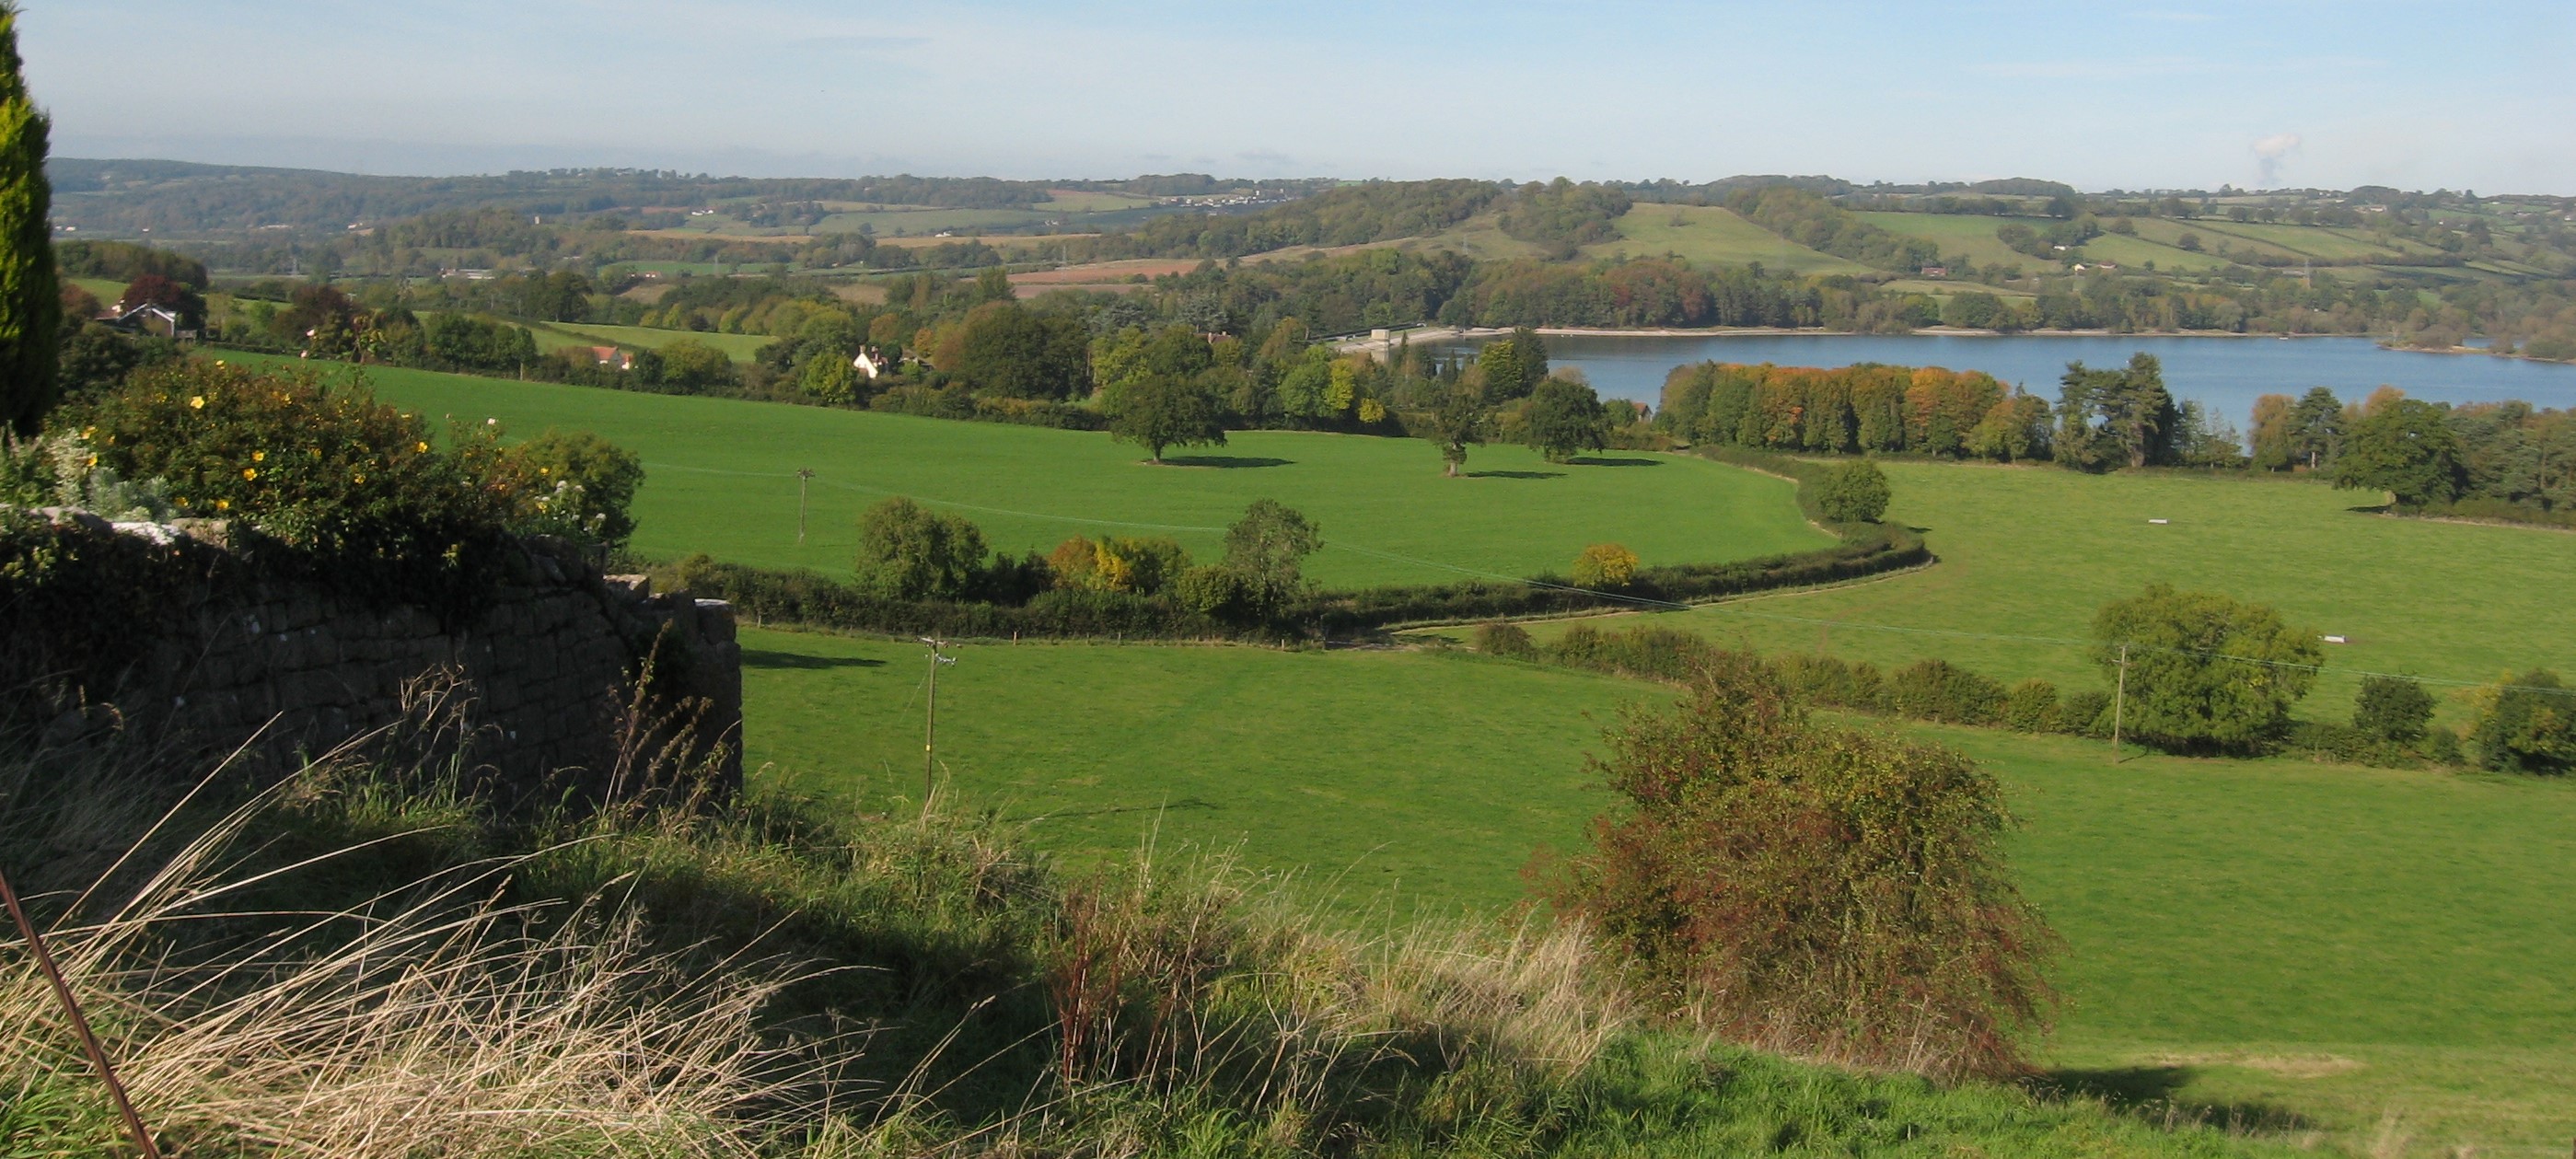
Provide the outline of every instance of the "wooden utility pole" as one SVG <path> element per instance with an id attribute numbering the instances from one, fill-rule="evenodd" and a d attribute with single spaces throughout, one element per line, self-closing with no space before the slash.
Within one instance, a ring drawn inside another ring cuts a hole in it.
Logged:
<path id="1" fill-rule="evenodd" d="M 2115 759 L 2120 749 L 2124 720 L 2125 684 L 2128 667 L 2129 645 L 2124 642 L 2121 646 L 2119 658 L 2119 671 L 2115 695 L 2115 717 L 2113 742 Z"/>
<path id="2" fill-rule="evenodd" d="M 0 901 L 5 901 L 7 912 L 30 947 L 32 954 L 66 1013 L 90 1063 L 112 1096 L 132 1140 L 145 1159 L 161 1159 L 161 1154 L 96 1037 L 45 942 L 23 908 L 4 874 L 0 874 Z"/>
<path id="3" fill-rule="evenodd" d="M 806 540 L 807 516 L 807 500 L 808 482 L 815 474 L 814 470 L 809 468 L 799 468 L 796 473 L 799 480 L 799 527 L 797 543 L 801 545 Z"/>
<path id="4" fill-rule="evenodd" d="M 925 789 L 923 804 L 926 813 L 935 784 L 936 679 L 941 666 L 955 663 L 955 658 L 943 655 L 941 651 L 947 642 L 926 637 L 920 640 L 929 647 L 928 658 L 929 664 L 925 734 Z"/>

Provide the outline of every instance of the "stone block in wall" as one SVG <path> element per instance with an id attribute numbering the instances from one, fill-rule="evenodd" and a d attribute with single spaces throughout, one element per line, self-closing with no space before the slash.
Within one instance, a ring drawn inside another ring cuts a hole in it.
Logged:
<path id="1" fill-rule="evenodd" d="M 599 788 L 618 752 L 617 722 L 638 650 L 661 636 L 687 651 L 684 693 L 707 704 L 700 736 L 726 742 L 732 752 L 719 773 L 728 788 L 740 785 L 740 660 L 731 608 L 676 592 L 656 596 L 644 576 L 602 577 L 570 544 L 532 541 L 518 573 L 482 618 L 453 626 L 418 605 L 364 606 L 317 585 L 273 580 L 225 590 L 195 590 L 159 622 L 132 627 L 155 635 L 131 687 L 112 694 L 133 720 L 157 720 L 216 749 L 237 745 L 265 726 L 277 756 L 321 750 L 399 719 L 405 687 L 429 673 L 455 670 L 471 687 L 476 724 L 502 739 L 477 752 L 506 781 L 537 787 L 569 765 L 583 766 Z M 232 528 L 216 520 L 115 528 L 162 543 L 185 539 L 206 550 L 231 551 Z"/>

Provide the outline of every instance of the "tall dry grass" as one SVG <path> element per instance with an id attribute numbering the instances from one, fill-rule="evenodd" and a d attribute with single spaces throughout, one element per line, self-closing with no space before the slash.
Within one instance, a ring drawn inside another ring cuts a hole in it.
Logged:
<path id="1" fill-rule="evenodd" d="M 375 1156 L 530 1154 L 747 1155 L 799 1110 L 819 1062 L 812 1052 L 764 1043 L 759 1013 L 790 973 L 766 962 L 693 970 L 643 948 L 637 917 L 602 899 L 530 904 L 503 902 L 505 880 L 538 852 L 452 867 L 328 911 L 270 908 L 297 878 L 333 874 L 336 863 L 426 832 L 403 829 L 283 864 L 263 864 L 254 830 L 290 800 L 350 775 L 345 753 L 307 767 L 174 841 L 163 840 L 191 811 L 182 801 L 66 901 L 58 887 L 46 937 L 149 1125 L 184 1152 Z M 67 1080 L 87 1072 L 62 1010 L 19 946 L 0 951 L 0 1069 Z M 65 808 L 11 818 L 10 850 L 80 847 L 116 825 L 114 799 L 140 799 L 127 777 L 89 762 L 111 792 L 60 794 Z M 59 881 L 64 865 L 37 875 Z"/>

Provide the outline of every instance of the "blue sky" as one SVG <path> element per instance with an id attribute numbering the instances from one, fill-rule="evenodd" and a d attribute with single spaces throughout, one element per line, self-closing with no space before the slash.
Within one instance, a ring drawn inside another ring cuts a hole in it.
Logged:
<path id="1" fill-rule="evenodd" d="M 56 152 L 414 174 L 616 164 L 766 176 L 894 173 L 1103 178 L 1179 170 L 1248 176 L 1678 178 L 1786 171 L 1901 181 L 2038 175 L 2093 188 L 2365 184 L 2576 194 L 2576 4 L 2150 0 L 2146 3 L 1382 3 L 882 3 L 811 0 L 256 0 L 23 0 L 22 45 L 32 85 L 55 117 Z"/>

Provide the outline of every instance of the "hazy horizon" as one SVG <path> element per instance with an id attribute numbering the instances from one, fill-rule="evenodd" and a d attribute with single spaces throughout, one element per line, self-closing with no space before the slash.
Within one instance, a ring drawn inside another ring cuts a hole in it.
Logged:
<path id="1" fill-rule="evenodd" d="M 1221 19 L 1169 2 L 1105 6 L 988 2 L 926 8 L 797 0 L 492 3 L 350 12 L 315 0 L 92 3 L 28 0 L 21 39 L 32 87 L 55 118 L 54 153 L 429 176 L 603 165 L 757 177 L 881 174 L 1089 179 L 1186 170 L 1241 177 L 1708 179 L 1744 173 L 1828 174 L 1861 182 L 2040 177 L 2088 188 L 2397 187 L 2576 193 L 2576 94 L 2554 59 L 2576 33 L 2571 7 L 2516 0 L 2444 9 L 2383 3 L 2186 3 L 2095 12 L 2012 2 L 1926 10 L 1853 4 L 1687 3 L 1235 6 Z M 138 71 L 131 62 L 172 60 L 191 66 Z"/>

